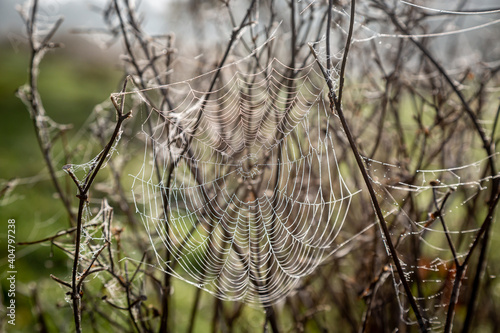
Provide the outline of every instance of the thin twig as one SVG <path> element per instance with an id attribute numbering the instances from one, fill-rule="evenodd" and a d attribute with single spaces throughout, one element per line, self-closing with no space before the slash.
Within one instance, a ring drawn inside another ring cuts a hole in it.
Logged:
<path id="1" fill-rule="evenodd" d="M 76 231 L 77 227 L 73 227 L 65 230 L 62 230 L 51 236 L 38 240 L 34 241 L 22 242 L 18 242 L 17 245 L 28 245 L 37 244 L 49 241 L 52 241 L 59 237 L 72 233 Z M 93 222 L 95 223 L 89 223 L 82 226 L 85 228 L 96 226 L 103 224 L 100 222 Z"/>
<path id="2" fill-rule="evenodd" d="M 451 239 L 449 231 L 445 222 L 444 219 L 442 212 L 444 208 L 445 204 L 447 200 L 451 194 L 451 191 L 447 192 L 440 206 L 439 205 L 437 201 L 436 188 L 434 187 L 432 188 L 433 194 L 433 199 L 436 210 L 436 213 L 438 216 L 442 225 L 448 244 L 452 253 L 453 258 L 456 267 L 460 266 L 458 259 L 457 251 L 456 250 L 452 240 Z"/>
<path id="3" fill-rule="evenodd" d="M 86 270 L 81 274 L 79 283 L 78 284 L 78 289 L 81 289 L 81 286 L 84 280 L 87 276 L 91 274 L 99 271 L 106 270 L 106 268 L 102 267 L 92 270 L 92 268 L 96 260 L 104 249 L 111 243 L 107 242 L 93 255 L 93 257 Z"/>

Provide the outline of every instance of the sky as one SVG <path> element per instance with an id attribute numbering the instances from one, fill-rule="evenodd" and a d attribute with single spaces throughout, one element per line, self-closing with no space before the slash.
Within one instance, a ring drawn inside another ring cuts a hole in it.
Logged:
<path id="1" fill-rule="evenodd" d="M 229 22 L 224 31 L 214 30 L 208 24 L 203 31 L 205 35 L 199 36 L 193 33 L 193 22 L 186 22 L 186 9 L 174 3 L 184 3 L 188 0 L 134 0 L 140 4 L 139 11 L 146 18 L 142 25 L 147 34 L 152 35 L 164 34 L 172 32 L 177 36 L 191 37 L 196 36 L 199 40 L 205 40 L 209 38 L 212 42 L 215 35 L 224 40 L 230 37 Z M 104 24 L 100 13 L 92 10 L 92 6 L 102 8 L 109 0 L 39 0 L 39 23 L 44 17 L 53 22 L 62 15 L 64 20 L 58 32 L 58 36 L 64 35 L 76 28 L 104 28 Z M 485 33 L 489 36 L 494 36 L 493 31 L 500 31 L 499 13 L 491 15 L 465 15 L 457 16 L 452 25 L 442 26 L 442 31 L 451 31 L 465 27 L 469 27 L 497 20 L 497 23 L 482 29 L 464 34 L 458 34 L 463 36 L 462 41 L 467 36 L 467 43 L 477 44 L 479 48 L 486 48 L 490 50 L 481 50 L 487 53 L 485 60 L 498 60 L 498 43 L 490 43 L 484 40 Z M 33 2 L 22 0 L 0 0 L 0 42 L 7 40 L 12 45 L 26 43 L 24 28 L 20 15 L 16 12 L 16 8 L 23 5 L 28 6 Z M 467 8 L 489 8 L 497 6 L 499 0 L 469 0 Z M 457 4 L 456 0 L 437 0 L 429 2 L 431 6 L 454 9 Z M 457 38 L 432 38 L 440 43 L 444 42 L 457 43 Z M 216 25 L 221 23 L 219 18 L 211 16 L 206 19 L 205 23 L 211 22 Z M 242 0 L 233 0 L 233 6 L 242 3 Z M 407 0 L 413 3 L 422 3 L 422 0 Z M 437 16 L 437 24 L 442 20 L 442 16 Z M 458 22 L 462 26 L 455 26 Z M 403 5 L 402 0 L 399 5 Z"/>
<path id="2" fill-rule="evenodd" d="M 59 31 L 66 32 L 74 28 L 95 27 L 102 26 L 102 17 L 96 12 L 92 11 L 91 6 L 103 7 L 107 0 L 39 0 L 40 13 L 44 14 L 49 17 L 55 17 L 64 16 L 64 21 Z M 22 29 L 24 29 L 22 21 L 16 9 L 20 6 L 30 4 L 32 1 L 16 0 L 0 0 L 0 39 L 7 37 L 11 37 Z M 145 27 L 150 34 L 163 33 L 169 29 L 166 17 L 168 5 L 172 0 L 143 0 L 140 7 L 141 11 L 148 17 Z"/>

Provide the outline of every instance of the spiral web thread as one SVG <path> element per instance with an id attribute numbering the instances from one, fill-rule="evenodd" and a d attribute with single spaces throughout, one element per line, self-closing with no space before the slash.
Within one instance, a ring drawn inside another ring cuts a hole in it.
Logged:
<path id="1" fill-rule="evenodd" d="M 167 112 L 152 109 L 141 134 L 145 144 L 144 161 L 140 172 L 134 175 L 133 193 L 136 206 L 155 250 L 158 267 L 223 299 L 268 304 L 283 298 L 293 290 L 301 278 L 311 273 L 334 248 L 334 241 L 342 226 L 353 195 L 346 185 L 340 172 L 333 139 L 329 132 L 334 120 L 324 96 L 324 80 L 312 63 L 300 69 L 292 69 L 275 59 L 260 72 L 248 74 L 232 65 L 224 69 L 220 86 L 211 93 L 192 89 L 198 82 L 188 81 L 161 87 L 182 98 L 173 109 Z M 164 198 L 168 198 L 167 211 L 163 210 Z M 161 176 L 161 182 L 157 181 L 157 171 Z"/>

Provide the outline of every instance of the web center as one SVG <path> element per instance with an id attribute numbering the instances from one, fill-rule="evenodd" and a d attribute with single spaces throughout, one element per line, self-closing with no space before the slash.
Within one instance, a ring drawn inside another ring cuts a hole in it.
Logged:
<path id="1" fill-rule="evenodd" d="M 252 179 L 256 176 L 261 174 L 262 170 L 261 166 L 258 162 L 258 157 L 254 154 L 248 154 L 240 159 L 239 164 L 238 172 L 243 179 L 252 178 Z"/>

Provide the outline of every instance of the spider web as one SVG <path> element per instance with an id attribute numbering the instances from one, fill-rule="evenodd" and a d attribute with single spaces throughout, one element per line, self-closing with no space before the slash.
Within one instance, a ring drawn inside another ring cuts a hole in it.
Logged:
<path id="1" fill-rule="evenodd" d="M 471 243 L 479 229 L 477 225 L 461 221 L 468 205 L 489 190 L 493 178 L 499 177 L 486 176 L 481 178 L 477 175 L 488 165 L 488 157 L 472 163 L 449 168 L 415 170 L 415 178 L 410 182 L 401 177 L 404 173 L 402 166 L 365 158 L 365 162 L 380 202 L 383 206 L 386 220 L 398 225 L 392 233 L 397 234 L 398 259 L 402 265 L 407 280 L 425 287 L 425 292 L 420 290 L 414 296 L 423 306 L 421 310 L 433 330 L 443 329 L 444 318 L 447 309 L 457 268 L 454 260 L 462 261 L 468 254 L 469 246 L 463 246 Z M 406 315 L 409 308 L 407 297 L 393 263 L 388 266 L 401 313 L 401 319 L 408 324 L 417 324 Z M 415 221 L 408 213 L 409 209 L 404 201 L 411 198 L 415 204 L 429 205 L 427 216 Z M 456 247 L 454 256 L 450 252 L 450 247 L 446 237 L 451 237 Z M 440 207 L 441 218 L 447 221 L 444 229 L 435 206 Z M 416 241 L 420 246 L 415 261 L 414 245 Z M 498 160 L 498 153 L 496 153 L 493 159 Z"/>
<path id="2" fill-rule="evenodd" d="M 323 77 L 312 62 L 293 69 L 275 58 L 257 71 L 247 69 L 249 57 L 223 68 L 216 89 L 206 87 L 214 72 L 189 80 L 130 93 L 138 100 L 142 127 L 138 136 L 144 146 L 141 165 L 133 177 L 132 193 L 136 209 L 143 222 L 154 251 L 157 267 L 220 298 L 264 305 L 278 301 L 298 289 L 301 278 L 309 274 L 331 254 L 348 242 L 356 239 L 363 247 L 363 239 L 355 236 L 340 244 L 339 238 L 353 195 L 341 174 L 343 160 L 337 156 L 338 137 L 333 135 L 340 130 L 335 115 L 330 114 Z M 396 164 L 392 158 L 364 159 L 380 202 L 397 238 L 398 254 L 408 282 L 425 285 L 425 290 L 415 296 L 428 320 L 436 330 L 441 327 L 456 269 L 446 241 L 447 234 L 462 241 L 455 258 L 460 260 L 465 256 L 479 225 L 458 218 L 470 204 L 490 187 L 491 176 L 484 176 L 487 160 L 478 158 L 473 149 L 463 152 L 461 146 L 474 148 L 478 143 L 460 138 L 458 151 L 448 151 L 446 163 L 414 171 L 416 177 L 404 179 L 410 173 L 402 160 Z M 439 37 L 492 26 L 499 20 L 493 20 L 464 29 L 407 36 L 394 33 L 380 33 L 362 21 L 359 14 L 354 42 L 360 48 L 375 39 L 406 39 L 410 37 Z M 410 309 L 399 277 L 389 262 L 389 270 L 381 275 L 390 281 L 397 297 L 401 320 L 411 324 Z M 173 105 L 158 110 L 150 101 L 150 96 L 168 91 Z M 450 193 L 454 193 L 441 213 L 447 221 L 448 230 L 442 230 L 433 211 L 433 201 L 443 206 Z M 410 217 L 412 208 L 404 205 L 410 195 L 416 203 L 429 207 L 427 216 Z M 88 171 L 95 163 L 95 159 L 85 164 L 72 166 L 73 172 Z M 327 62 L 322 40 L 318 44 L 320 63 Z M 90 230 L 82 237 L 102 241 L 101 235 Z M 415 237 L 421 246 L 420 255 L 415 255 L 411 246 Z M 407 133 L 422 130 L 415 124 L 404 129 Z M 360 136 L 365 143 L 374 137 L 367 125 L 368 138 Z M 367 221 L 361 234 L 374 225 L 375 221 Z M 338 78 L 335 69 L 330 72 L 334 84 Z M 96 247 L 85 253 L 89 257 L 97 251 Z M 338 10 L 337 14 L 347 17 L 346 12 Z M 58 124 L 49 123 L 54 132 Z M 340 59 L 341 51 L 332 58 Z"/>
<path id="3" fill-rule="evenodd" d="M 143 91 L 139 93 L 150 110 L 140 135 L 145 145 L 144 161 L 141 169 L 134 177 L 133 192 L 135 204 L 154 247 L 158 267 L 223 299 L 243 301 L 249 303 L 270 304 L 288 295 L 296 286 L 301 278 L 311 273 L 334 248 L 334 242 L 343 224 L 353 195 L 342 178 L 335 150 L 335 143 L 329 129 L 335 122 L 324 93 L 324 79 L 312 63 L 302 68 L 290 68 L 274 58 L 265 69 L 248 74 L 236 63 L 225 68 L 219 86 L 212 92 L 194 89 L 205 77 L 161 87 L 182 98 L 169 112 L 157 110 L 149 105 Z"/>
<path id="4" fill-rule="evenodd" d="M 359 236 L 375 225 L 375 221 L 368 221 L 359 232 L 343 242 L 337 240 L 353 197 L 340 171 L 343 160 L 337 156 L 336 149 L 343 135 L 335 115 L 331 114 L 326 95 L 325 80 L 314 63 L 310 62 L 299 68 L 291 68 L 274 57 L 266 67 L 255 71 L 248 63 L 252 56 L 222 68 L 217 88 L 213 90 L 206 88 L 214 72 L 181 82 L 133 92 L 142 104 L 144 121 L 139 136 L 144 143 L 144 156 L 140 171 L 132 175 L 134 182 L 132 189 L 135 204 L 153 245 L 157 267 L 222 299 L 267 305 L 280 300 L 299 288 L 301 278 L 308 275 L 331 254 L 353 240 L 363 241 Z M 456 267 L 446 240 L 448 235 L 468 243 L 477 231 L 477 226 L 448 223 L 448 230 L 441 230 L 436 216 L 412 217 L 404 203 L 408 195 L 433 210 L 433 196 L 437 205 L 443 204 L 452 191 L 456 191 L 465 197 L 452 196 L 454 206 L 442 211 L 443 217 L 450 221 L 487 188 L 491 177 L 480 176 L 487 162 L 459 154 L 441 168 L 417 169 L 412 181 L 401 178 L 407 171 L 399 165 L 366 158 L 365 163 L 388 221 L 394 224 L 400 262 L 409 283 L 425 285 L 425 291 L 415 295 L 428 322 L 436 329 L 442 325 Z M 401 320 L 408 324 L 413 324 L 400 278 L 390 262 L 380 281 L 389 277 L 398 302 Z M 379 33 L 369 28 L 359 15 L 354 41 L 360 49 L 376 38 L 406 39 L 410 36 Z M 324 36 L 315 46 L 320 64 L 331 60 L 338 65 L 343 53 L 342 49 L 327 59 Z M 150 101 L 150 94 L 159 94 L 167 90 L 173 100 L 169 109 L 158 110 Z M 467 254 L 468 246 L 460 246 L 454 258 L 460 260 Z M 409 250 L 415 238 L 421 246 L 421 256 Z M 334 85 L 338 81 L 337 67 L 328 72 Z M 449 32 L 424 35 L 424 37 L 446 36 Z M 344 11 L 335 11 L 339 16 L 349 17 Z"/>
<path id="5" fill-rule="evenodd" d="M 376 220 L 367 220 L 352 238 L 339 237 L 353 196 L 340 171 L 345 165 L 338 146 L 343 134 L 335 116 L 331 114 L 326 95 L 325 80 L 312 60 L 301 67 L 291 68 L 275 57 L 263 68 L 251 63 L 257 49 L 251 55 L 222 68 L 216 88 L 207 88 L 216 70 L 186 81 L 124 93 L 133 96 L 142 126 L 137 138 L 142 141 L 144 148 L 140 167 L 133 173 L 132 195 L 137 212 L 141 217 L 154 252 L 158 268 L 222 299 L 267 305 L 278 301 L 300 288 L 300 280 L 311 273 L 333 253 L 340 257 L 356 247 L 344 247 L 348 243 L 363 247 L 366 237 L 358 237 L 376 225 Z M 417 169 L 412 179 L 404 179 L 412 168 L 382 154 L 375 159 L 365 158 L 365 163 L 388 222 L 392 225 L 400 262 L 409 284 L 425 286 L 415 296 L 428 323 L 435 329 L 442 327 L 456 270 L 454 259 L 463 260 L 478 228 L 476 224 L 460 224 L 454 222 L 467 206 L 487 189 L 492 178 L 484 175 L 486 159 L 478 160 L 476 155 L 450 153 L 447 162 L 435 168 Z M 412 36 L 378 32 L 364 22 L 359 14 L 352 46 L 361 49 L 375 39 L 400 39 L 443 36 L 463 33 L 461 29 Z M 400 277 L 395 272 L 386 249 L 389 258 L 380 275 L 396 296 L 400 319 L 407 324 L 414 324 Z M 342 49 L 327 59 L 324 36 L 315 46 L 320 63 L 338 62 L 344 53 Z M 455 193 L 441 213 L 447 221 L 448 230 L 442 230 L 434 213 L 433 201 L 443 206 L 451 192 Z M 428 215 L 415 217 L 405 202 L 412 201 L 429 206 Z M 449 235 L 462 243 L 453 259 L 446 240 Z M 167 92 L 170 104 L 157 109 L 151 101 Z M 363 143 L 377 137 L 374 126 L 366 126 L 366 134 L 358 136 Z M 74 172 L 91 168 L 94 162 L 72 166 Z M 336 67 L 329 72 L 334 86 L 338 79 Z M 422 130 L 416 125 L 405 127 L 405 133 Z M 416 238 L 419 245 L 419 255 L 411 251 Z M 472 142 L 460 139 L 459 143 L 473 146 Z M 348 19 L 344 10 L 335 13 Z M 99 238 L 87 233 L 84 238 Z M 484 28 L 482 24 L 467 30 Z"/>

